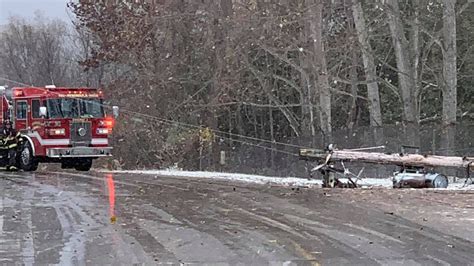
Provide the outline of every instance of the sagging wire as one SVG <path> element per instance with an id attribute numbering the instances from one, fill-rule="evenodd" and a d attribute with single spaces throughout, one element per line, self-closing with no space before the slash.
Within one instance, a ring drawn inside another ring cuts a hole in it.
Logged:
<path id="1" fill-rule="evenodd" d="M 258 147 L 264 149 L 273 151 L 293 156 L 300 156 L 297 154 L 277 149 L 232 138 L 227 136 L 235 137 L 239 138 L 277 145 L 284 146 L 301 149 L 308 148 L 310 147 L 298 145 L 280 142 L 257 138 L 234 133 L 217 130 L 212 130 L 218 137 L 231 140 L 246 145 Z M 204 127 L 201 125 L 196 125 L 162 118 L 155 116 L 120 108 L 123 112 L 157 121 L 163 124 L 176 125 L 187 128 L 201 129 Z M 369 147 L 365 148 L 351 149 L 355 151 L 361 150 L 382 149 L 386 146 L 378 146 L 376 147 Z M 0 77 L 0 79 L 22 85 L 27 86 L 34 86 L 6 78 Z M 456 151 L 461 151 L 468 150 L 474 147 L 467 147 L 469 148 L 455 149 L 437 149 L 437 151 L 443 151 L 447 150 Z M 97 103 L 93 102 L 105 108 L 112 109 L 113 106 L 102 103 Z M 59 95 L 61 94 L 49 90 L 48 92 Z M 90 102 L 90 101 L 81 99 L 81 101 Z"/>
<path id="2" fill-rule="evenodd" d="M 262 142 L 278 145 L 296 148 L 310 148 L 310 147 L 292 144 L 274 141 L 252 137 L 234 133 L 217 130 L 212 129 L 213 132 L 222 134 L 241 138 L 246 139 Z M 124 111 L 136 115 L 163 121 L 170 122 L 175 124 L 199 129 L 204 127 L 200 125 L 195 125 L 162 118 L 129 110 L 124 109 L 120 108 Z M 11 80 L 4 78 L 2 79 L 19 84 L 29 86 L 33 86 L 27 84 Z M 110 108 L 111 110 L 112 106 L 102 103 L 100 106 Z M 50 91 L 49 92 L 54 94 L 56 92 Z M 40 88 L 37 89 L 42 89 L 46 91 L 46 89 Z M 86 102 L 88 100 L 80 100 Z M 60 92 L 55 94 L 60 95 Z"/>
<path id="3" fill-rule="evenodd" d="M 309 147 L 297 145 L 279 142 L 262 139 L 243 135 L 228 132 L 217 130 L 212 130 L 218 137 L 228 139 L 246 145 L 253 146 L 272 151 L 293 156 L 298 156 L 300 155 L 286 151 L 256 144 L 232 138 L 227 136 L 231 136 L 251 140 L 267 143 L 290 147 L 295 148 L 300 148 L 304 149 Z M 128 110 L 124 109 L 123 112 L 131 114 L 136 116 L 140 116 L 154 120 L 164 124 L 172 125 L 176 125 L 187 128 L 202 129 L 204 126 L 200 126 L 166 119 L 155 116 L 150 115 Z M 360 151 L 380 149 L 384 149 L 387 147 L 382 145 L 383 146 L 367 147 L 352 149 L 348 149 L 354 151 Z M 459 151 L 470 150 L 474 147 L 469 147 L 471 148 L 454 149 L 451 151 Z M 438 149 L 438 151 L 446 150 L 448 149 Z M 227 135 L 226 136 L 218 135 L 219 134 Z M 111 105 L 106 107 L 111 108 Z"/>
<path id="4" fill-rule="evenodd" d="M 30 87 L 30 86 L 34 86 L 33 85 L 24 83 L 9 79 L 2 77 L 0 77 L 0 79 L 4 80 L 5 81 L 11 82 L 17 84 Z"/>
<path id="5" fill-rule="evenodd" d="M 442 151 L 447 151 L 458 152 L 469 151 L 474 150 L 474 146 L 467 146 L 469 147 L 465 147 L 457 149 L 449 148 L 444 148 L 436 149 L 433 151 L 437 152 Z M 424 151 L 425 153 L 430 152 L 432 152 L 432 150 L 428 150 Z"/>
<path id="6" fill-rule="evenodd" d="M 228 136 L 230 136 L 271 144 L 284 146 L 296 148 L 308 148 L 308 147 L 297 145 L 279 142 L 242 135 L 218 130 L 211 130 L 217 137 L 226 139 L 240 143 L 245 145 L 252 146 L 288 155 L 295 156 L 299 156 L 298 154 L 257 144 L 241 140 L 235 139 Z M 180 122 L 172 120 L 161 118 L 157 116 L 150 115 L 121 108 L 123 112 L 157 121 L 163 124 L 185 127 L 186 128 L 203 129 L 203 126 Z M 18 84 L 26 86 L 34 86 L 28 84 L 0 77 L 1 79 Z M 110 109 L 114 108 L 107 104 L 94 102 L 94 104 Z M 48 90 L 48 92 L 57 95 L 61 95 L 61 93 Z M 90 102 L 92 101 L 81 99 L 82 102 Z M 42 89 L 46 91 L 46 89 L 38 87 L 38 89 Z"/>
<path id="7" fill-rule="evenodd" d="M 251 140 L 267 143 L 272 144 L 290 147 L 295 148 L 309 148 L 311 147 L 297 145 L 293 144 L 285 143 L 274 141 L 252 137 L 234 133 L 217 130 L 212 129 L 213 132 L 225 135 Z M 124 112 L 127 112 L 134 115 L 141 116 L 153 119 L 160 121 L 167 122 L 186 127 L 198 129 L 202 129 L 204 127 L 203 126 L 185 123 L 167 119 L 162 118 L 155 116 L 150 115 L 137 112 L 128 110 L 124 110 Z"/>
<path id="8" fill-rule="evenodd" d="M 245 145 L 252 146 L 275 152 L 293 156 L 299 156 L 299 154 L 289 152 L 257 144 L 241 140 L 235 139 L 230 137 L 219 135 L 217 135 L 221 132 L 215 132 L 217 137 L 240 143 Z M 176 121 L 168 120 L 162 120 L 161 118 L 143 114 L 130 111 L 126 110 L 122 111 L 126 113 L 131 113 L 135 115 L 145 115 L 147 119 L 148 118 L 154 120 L 158 123 L 164 124 L 166 125 L 175 126 L 177 122 Z M 184 127 L 187 128 L 198 128 L 202 129 L 203 128 L 195 125 L 194 125 L 183 123 L 178 122 L 178 126 Z"/>

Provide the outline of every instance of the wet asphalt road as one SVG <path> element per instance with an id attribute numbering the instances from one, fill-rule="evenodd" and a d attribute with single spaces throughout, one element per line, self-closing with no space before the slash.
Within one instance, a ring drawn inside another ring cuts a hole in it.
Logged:
<path id="1" fill-rule="evenodd" d="M 474 265 L 474 243 L 460 234 L 454 235 L 383 210 L 369 207 L 354 200 L 343 200 L 339 197 L 330 197 L 327 191 L 320 189 L 302 189 L 225 183 L 160 177 L 155 176 L 92 173 L 12 173 L 0 172 L 0 265 L 19 264 L 34 265 L 55 264 L 93 265 L 116 264 L 122 265 L 179 263 L 201 265 L 343 265 Z M 474 199 L 468 195 L 467 201 Z"/>

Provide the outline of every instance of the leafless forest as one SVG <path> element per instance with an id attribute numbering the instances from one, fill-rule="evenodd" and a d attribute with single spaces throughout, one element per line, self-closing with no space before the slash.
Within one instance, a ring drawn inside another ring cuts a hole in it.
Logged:
<path id="1" fill-rule="evenodd" d="M 250 172 L 292 174 L 304 169 L 297 162 L 297 146 L 318 147 L 332 142 L 344 147 L 386 145 L 389 151 L 396 151 L 401 144 L 420 145 L 423 152 L 461 155 L 474 151 L 474 2 L 465 0 L 360 1 L 352 0 L 157 0 L 153 1 L 80 1 L 69 4 L 72 23 L 52 20 L 39 16 L 32 18 L 11 18 L 9 24 L 0 27 L 0 76 L 9 87 L 22 85 L 91 86 L 104 88 L 110 104 L 120 105 L 121 111 L 113 137 L 115 152 L 115 166 L 131 168 L 176 166 L 188 169 L 236 170 Z"/>

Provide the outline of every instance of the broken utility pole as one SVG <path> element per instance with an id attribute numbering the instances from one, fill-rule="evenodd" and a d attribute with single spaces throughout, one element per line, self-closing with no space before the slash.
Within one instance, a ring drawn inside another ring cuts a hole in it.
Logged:
<path id="1" fill-rule="evenodd" d="M 361 172 L 357 175 L 352 173 L 344 166 L 344 162 L 357 162 L 377 164 L 388 164 L 400 166 L 401 168 L 399 172 L 395 174 L 393 181 L 393 188 L 411 187 L 416 188 L 445 188 L 449 185 L 447 177 L 441 174 L 429 172 L 424 169 L 426 167 L 448 167 L 461 168 L 466 170 L 466 183 L 470 176 L 470 171 L 474 169 L 474 157 L 461 157 L 413 154 L 404 153 L 392 154 L 376 152 L 364 152 L 363 149 L 355 150 L 343 150 L 333 149 L 334 145 L 330 144 L 326 150 L 310 149 L 300 149 L 300 158 L 304 160 L 309 160 L 316 161 L 320 164 L 312 170 L 312 172 L 319 171 L 323 176 L 323 187 L 357 187 L 357 184 L 350 178 L 353 177 L 360 179 Z M 334 175 L 338 174 L 350 180 L 346 185 L 342 184 Z M 336 162 L 340 162 L 344 169 L 338 169 L 334 166 Z M 419 148 L 406 146 L 409 148 Z"/>
<path id="2" fill-rule="evenodd" d="M 451 167 L 467 169 L 474 170 L 474 157 L 463 157 L 445 156 L 431 155 L 409 154 L 392 154 L 373 152 L 366 152 L 347 150 L 332 150 L 332 151 L 312 149 L 300 149 L 300 158 L 306 160 L 314 160 L 316 161 L 325 160 L 330 153 L 330 159 L 334 161 L 345 161 L 370 163 L 381 164 L 388 164 L 406 167 Z"/>

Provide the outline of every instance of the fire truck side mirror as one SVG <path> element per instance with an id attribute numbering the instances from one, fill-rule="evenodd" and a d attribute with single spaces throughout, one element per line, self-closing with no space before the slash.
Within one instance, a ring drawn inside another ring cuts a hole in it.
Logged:
<path id="1" fill-rule="evenodd" d="M 112 112 L 115 119 L 116 118 L 119 116 L 119 107 L 117 106 L 113 106 L 112 108 Z"/>
<path id="2" fill-rule="evenodd" d="M 47 108 L 45 106 L 41 106 L 39 109 L 39 115 L 42 117 L 46 117 L 47 113 Z"/>

